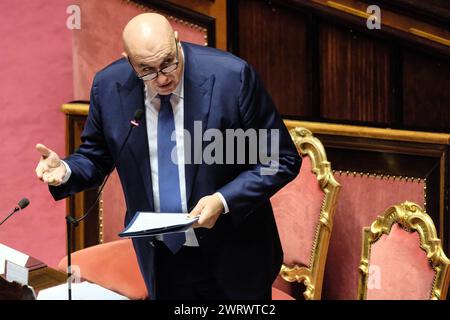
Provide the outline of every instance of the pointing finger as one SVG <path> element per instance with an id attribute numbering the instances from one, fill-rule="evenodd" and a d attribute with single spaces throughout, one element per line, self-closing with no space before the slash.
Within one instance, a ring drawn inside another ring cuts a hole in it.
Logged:
<path id="1" fill-rule="evenodd" d="M 45 146 L 46 145 L 41 144 L 37 144 L 36 147 L 37 151 L 41 153 L 43 157 L 48 157 L 52 151 Z"/>

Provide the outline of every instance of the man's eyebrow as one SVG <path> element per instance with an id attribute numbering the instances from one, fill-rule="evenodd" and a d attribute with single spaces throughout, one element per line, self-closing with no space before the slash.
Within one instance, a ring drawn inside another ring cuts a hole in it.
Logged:
<path id="1" fill-rule="evenodd" d="M 139 64 L 140 67 L 145 68 L 146 67 L 155 69 L 155 67 L 149 65 L 144 63 Z"/>
<path id="2" fill-rule="evenodd" d="M 174 54 L 170 53 L 166 55 L 163 60 L 163 63 L 167 62 L 171 60 L 173 55 Z"/>

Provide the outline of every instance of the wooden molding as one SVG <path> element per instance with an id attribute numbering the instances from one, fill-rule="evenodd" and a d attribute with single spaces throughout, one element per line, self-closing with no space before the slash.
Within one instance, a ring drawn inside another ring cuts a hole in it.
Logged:
<path id="1" fill-rule="evenodd" d="M 62 112 L 67 115 L 76 115 L 87 116 L 89 111 L 89 103 L 78 102 L 76 103 L 67 103 L 62 105 L 61 108 Z"/>
<path id="2" fill-rule="evenodd" d="M 368 19 L 371 15 L 365 12 L 346 5 L 338 3 L 334 1 L 327 1 L 326 5 L 333 8 L 346 13 L 356 16 L 366 19 Z"/>
<path id="3" fill-rule="evenodd" d="M 362 137 L 383 140 L 387 140 L 404 141 L 437 144 L 450 145 L 450 134 L 403 130 L 378 128 L 350 125 L 334 124 L 314 122 L 291 120 L 286 120 L 284 121 L 288 129 L 299 127 L 304 127 L 310 130 L 314 133 L 342 136 Z"/>
<path id="4" fill-rule="evenodd" d="M 450 40 L 434 34 L 415 28 L 409 28 L 410 32 L 413 34 L 426 39 L 446 46 L 450 46 Z"/>

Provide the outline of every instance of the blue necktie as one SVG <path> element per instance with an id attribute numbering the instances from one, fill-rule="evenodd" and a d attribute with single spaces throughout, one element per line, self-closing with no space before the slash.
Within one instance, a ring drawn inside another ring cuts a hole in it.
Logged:
<path id="1" fill-rule="evenodd" d="M 178 165 L 172 161 L 171 157 L 172 151 L 176 146 L 176 141 L 171 141 L 171 136 L 175 129 L 175 124 L 173 112 L 170 100 L 171 94 L 169 95 L 159 95 L 161 101 L 161 105 L 158 117 L 157 138 L 158 160 L 159 193 L 160 197 L 160 211 L 166 213 L 182 213 L 181 196 L 180 189 Z M 184 232 L 163 235 L 163 241 L 174 254 L 182 247 L 186 240 Z"/>

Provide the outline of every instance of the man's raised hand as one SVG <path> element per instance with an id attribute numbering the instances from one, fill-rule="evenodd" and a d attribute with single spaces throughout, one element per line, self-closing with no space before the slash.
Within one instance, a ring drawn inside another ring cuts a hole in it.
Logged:
<path id="1" fill-rule="evenodd" d="M 42 144 L 37 144 L 36 147 L 37 151 L 42 155 L 35 171 L 38 178 L 45 183 L 52 186 L 57 186 L 61 184 L 64 177 L 66 173 L 66 167 L 65 167 L 57 153 L 56 153 Z"/>

